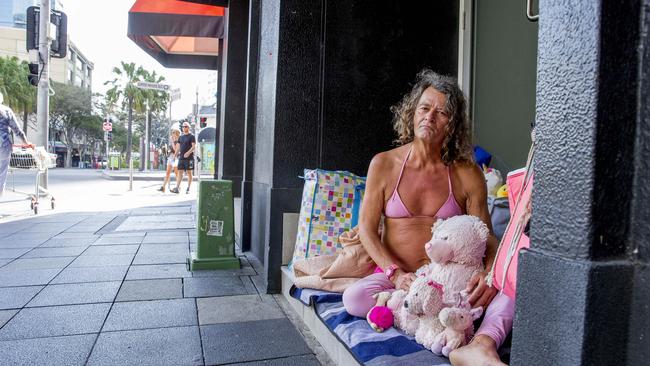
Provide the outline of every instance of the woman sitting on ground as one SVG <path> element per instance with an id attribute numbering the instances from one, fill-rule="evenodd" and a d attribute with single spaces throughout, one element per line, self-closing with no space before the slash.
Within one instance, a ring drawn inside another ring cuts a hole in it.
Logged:
<path id="1" fill-rule="evenodd" d="M 423 245 L 431 239 L 431 227 L 436 220 L 464 214 L 477 216 L 485 222 L 492 232 L 484 177 L 480 169 L 473 161 L 470 127 L 466 112 L 466 101 L 454 79 L 426 69 L 419 73 L 416 84 L 398 106 L 394 107 L 394 128 L 399 136 L 397 142 L 403 146 L 375 155 L 369 166 L 363 205 L 360 212 L 359 233 L 362 244 L 377 266 L 374 274 L 360 280 L 346 290 L 343 295 L 344 306 L 350 314 L 364 318 L 376 301 L 371 296 L 381 291 L 391 291 L 397 288 L 407 290 L 415 278 L 414 272 L 429 261 Z M 469 302 L 475 307 L 488 305 L 496 294 L 496 290 L 486 284 L 485 277 L 491 267 L 497 247 L 497 239 L 491 234 L 488 240 L 485 261 L 485 272 L 472 278 L 467 287 L 470 294 Z M 383 233 L 381 239 L 377 231 L 383 214 L 384 218 Z"/>

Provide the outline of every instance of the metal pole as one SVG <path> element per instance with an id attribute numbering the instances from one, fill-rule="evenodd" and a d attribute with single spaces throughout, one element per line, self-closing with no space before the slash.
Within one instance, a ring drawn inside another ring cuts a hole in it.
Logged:
<path id="1" fill-rule="evenodd" d="M 50 16 L 51 11 L 50 6 L 50 0 L 40 0 L 40 6 L 39 29 L 39 37 L 38 41 L 39 47 L 39 80 L 37 96 L 37 131 L 41 132 L 37 134 L 36 145 L 44 146 L 45 150 L 49 152 L 48 146 L 49 120 L 49 74 L 50 46 L 49 42 Z M 48 189 L 48 171 L 46 168 L 40 179 L 39 185 L 45 189 Z M 68 155 L 72 152 L 68 150 Z M 68 145 L 68 149 L 72 148 Z"/>
<path id="2" fill-rule="evenodd" d="M 149 168 L 149 157 L 150 135 L 150 118 L 149 101 L 147 100 L 146 108 L 145 127 L 145 135 L 144 158 L 144 163 L 140 165 L 142 165 L 144 171 L 147 171 Z"/>
<path id="3" fill-rule="evenodd" d="M 133 159 L 130 159 L 129 162 L 129 191 L 132 191 L 133 189 Z"/>
<path id="4" fill-rule="evenodd" d="M 108 131 L 105 131 L 105 144 L 106 152 L 105 156 L 106 164 L 106 170 L 108 173 L 109 169 L 109 161 L 110 163 L 109 156 L 109 144 L 108 135 Z"/>

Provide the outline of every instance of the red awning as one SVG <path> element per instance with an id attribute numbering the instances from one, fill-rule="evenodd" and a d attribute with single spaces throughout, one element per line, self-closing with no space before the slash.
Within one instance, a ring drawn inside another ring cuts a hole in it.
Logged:
<path id="1" fill-rule="evenodd" d="M 225 8 L 221 7 L 174 0 L 137 0 L 129 12 L 128 36 L 146 52 L 160 62 L 163 66 L 175 68 L 218 69 L 219 61 L 219 41 L 224 36 L 225 18 Z"/>

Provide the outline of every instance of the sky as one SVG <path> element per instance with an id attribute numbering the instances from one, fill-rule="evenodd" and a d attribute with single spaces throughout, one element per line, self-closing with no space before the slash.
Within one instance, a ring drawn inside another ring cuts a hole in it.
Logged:
<path id="1" fill-rule="evenodd" d="M 199 94 L 199 104 L 207 104 L 215 99 L 208 92 L 208 81 L 214 72 L 207 70 L 173 69 L 164 67 L 146 53 L 127 37 L 128 17 L 128 11 L 136 0 L 114 0 L 110 1 L 92 0 L 61 0 L 63 10 L 68 16 L 68 32 L 69 38 L 77 47 L 94 65 L 92 87 L 93 92 L 104 93 L 109 87 L 102 84 L 106 81 L 113 79 L 112 72 L 113 68 L 120 65 L 121 61 L 132 62 L 165 77 L 165 82 L 175 88 L 181 88 L 181 99 L 172 103 L 172 119 L 184 118 L 192 112 L 192 104 L 195 103 L 197 86 Z"/>

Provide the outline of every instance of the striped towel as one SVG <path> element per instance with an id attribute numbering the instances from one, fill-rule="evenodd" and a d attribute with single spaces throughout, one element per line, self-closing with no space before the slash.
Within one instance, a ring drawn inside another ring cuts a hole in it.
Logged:
<path id="1" fill-rule="evenodd" d="M 319 318 L 325 323 L 328 328 L 347 348 L 360 364 L 372 366 L 407 365 L 413 366 L 450 365 L 448 359 L 434 354 L 416 342 L 413 337 L 404 334 L 394 328 L 389 329 L 382 333 L 375 332 L 367 323 L 365 319 L 353 316 L 347 313 L 343 307 L 342 294 L 309 289 L 300 289 L 293 286 L 290 292 L 292 296 L 308 306 L 313 306 Z"/>

